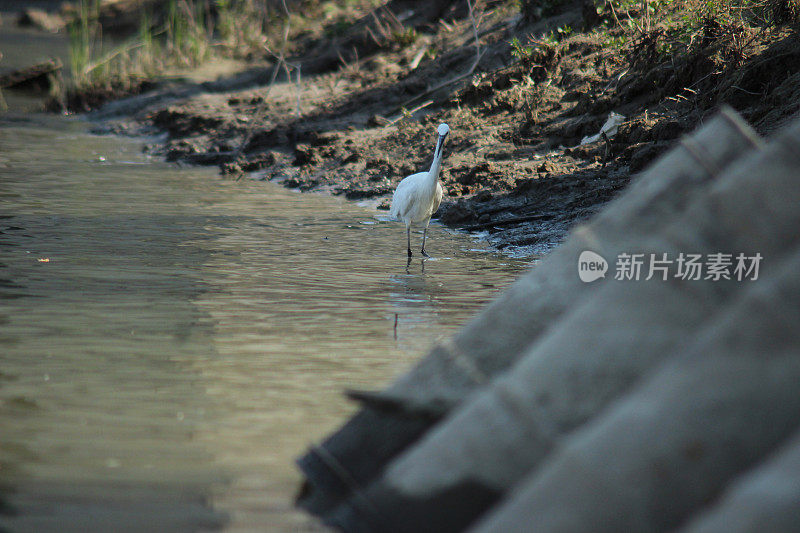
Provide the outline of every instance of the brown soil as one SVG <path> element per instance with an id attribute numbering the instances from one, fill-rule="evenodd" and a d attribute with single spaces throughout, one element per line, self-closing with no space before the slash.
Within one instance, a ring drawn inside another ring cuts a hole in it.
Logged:
<path id="1" fill-rule="evenodd" d="M 438 215 L 442 223 L 459 228 L 488 231 L 498 247 L 531 246 L 538 253 L 559 242 L 571 226 L 591 215 L 628 183 L 631 177 L 723 103 L 731 104 L 763 134 L 775 130 L 800 108 L 800 42 L 793 12 L 759 27 L 699 18 L 689 39 L 664 22 L 648 29 L 636 6 L 626 11 L 574 2 L 556 4 L 545 13 L 529 7 L 520 16 L 511 5 L 488 1 L 480 26 L 481 55 L 477 65 L 472 26 L 464 2 L 439 0 L 420 10 L 422 3 L 394 0 L 336 33 L 324 28 L 298 34 L 292 63 L 304 65 L 300 94 L 300 116 L 296 116 L 297 85 L 281 80 L 270 86 L 266 74 L 257 82 L 202 84 L 192 90 L 146 95 L 123 108 L 134 117 L 116 121 L 116 130 L 142 131 L 142 126 L 168 132 L 166 139 L 150 147 L 170 160 L 218 165 L 226 177 L 257 170 L 257 176 L 303 190 L 323 190 L 355 199 L 381 197 L 385 209 L 392 191 L 402 177 L 429 167 L 438 122 L 451 125 L 442 174 L 447 197 Z M 578 146 L 583 136 L 597 133 L 611 110 L 627 117 L 611 141 Z M 628 16 L 634 23 L 633 30 L 615 20 Z"/>

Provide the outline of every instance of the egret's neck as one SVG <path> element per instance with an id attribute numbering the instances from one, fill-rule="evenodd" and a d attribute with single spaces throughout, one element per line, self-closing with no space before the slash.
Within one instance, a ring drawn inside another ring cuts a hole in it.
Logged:
<path id="1" fill-rule="evenodd" d="M 443 150 L 444 138 L 440 136 L 437 141 L 434 157 L 429 173 L 430 180 L 434 182 L 439 179 L 438 178 L 441 166 L 442 154 Z"/>

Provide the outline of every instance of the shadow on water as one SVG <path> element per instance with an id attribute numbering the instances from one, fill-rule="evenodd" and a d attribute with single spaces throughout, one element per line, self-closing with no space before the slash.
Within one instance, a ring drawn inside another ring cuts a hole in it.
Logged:
<path id="1" fill-rule="evenodd" d="M 292 192 L 270 183 L 222 181 L 209 169 L 183 169 L 145 157 L 137 141 L 88 135 L 82 123 L 58 117 L 41 117 L 32 122 L 0 122 L 0 144 L 5 162 L 1 168 L 0 249 L 0 370 L 0 468 L 4 472 L 0 526 L 13 530 L 190 530 L 215 528 L 289 530 L 315 527 L 309 518 L 292 510 L 292 497 L 299 480 L 292 461 L 310 442 L 323 437 L 354 410 L 341 395 L 344 389 L 374 389 L 404 370 L 439 337 L 453 332 L 527 265 L 483 250 L 469 238 L 431 226 L 427 247 L 434 258 L 406 263 L 404 230 L 400 224 L 379 222 L 373 211 L 340 199 Z"/>
<path id="2" fill-rule="evenodd" d="M 10 215 L 0 215 L 0 250 L 16 244 L 6 237 L 9 232 L 20 231 L 21 227 L 10 225 L 14 217 Z M 0 277 L 0 300 L 16 298 L 24 296 L 21 290 L 25 288 L 11 279 Z M 8 495 L 13 493 L 13 487 L 7 485 L 0 480 L 0 515 L 13 516 L 18 513 L 17 509 L 7 501 Z M 5 457 L 8 453 L 8 443 L 0 443 L 0 448 L 3 452 L 0 456 L 0 469 L 4 473 L 11 467 L 6 462 Z M 0 391 L 6 383 L 14 380 L 15 376 L 0 369 Z M 0 345 L 8 345 L 15 342 L 14 338 L 0 333 Z M 4 328 L 9 322 L 9 317 L 5 314 L 0 313 L 0 328 Z M 15 402 L 11 400 L 4 400 L 0 406 L 0 412 L 9 410 L 9 406 Z M 5 263 L 0 262 L 0 274 L 9 266 Z M 0 525 L 0 533 L 11 531 Z"/>
<path id="3" fill-rule="evenodd" d="M 12 215 L 0 215 L 0 251 L 8 247 L 19 246 L 16 237 L 23 234 L 24 228 L 14 224 Z M 11 278 L 2 277 L 2 272 L 10 266 L 0 261 L 0 299 L 6 299 L 19 298 L 24 296 L 24 287 Z M 8 322 L 6 317 L 0 316 L 0 326 Z"/>
<path id="4" fill-rule="evenodd" d="M 444 296 L 447 292 L 440 283 L 437 283 L 436 278 L 428 278 L 425 273 L 426 265 L 432 259 L 424 258 L 420 259 L 409 257 L 405 262 L 405 268 L 402 273 L 392 274 L 389 278 L 395 289 L 389 293 L 390 302 L 399 314 L 409 309 L 417 311 L 429 308 L 435 315 L 439 296 Z"/>

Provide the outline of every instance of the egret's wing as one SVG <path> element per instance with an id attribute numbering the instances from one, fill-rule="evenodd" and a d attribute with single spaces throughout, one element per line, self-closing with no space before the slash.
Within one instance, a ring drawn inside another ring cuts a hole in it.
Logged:
<path id="1" fill-rule="evenodd" d="M 390 211 L 391 216 L 398 218 L 405 215 L 409 210 L 413 203 L 413 199 L 418 188 L 417 183 L 421 176 L 425 176 L 425 173 L 417 173 L 404 178 L 398 185 L 393 195 Z"/>
<path id="2" fill-rule="evenodd" d="M 437 182 L 435 194 L 432 207 L 431 216 L 437 211 L 441 203 L 443 196 L 443 188 L 441 183 Z"/>

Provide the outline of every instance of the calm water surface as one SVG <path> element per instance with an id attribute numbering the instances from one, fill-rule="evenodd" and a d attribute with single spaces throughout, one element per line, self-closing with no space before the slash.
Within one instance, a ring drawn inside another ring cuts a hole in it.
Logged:
<path id="1" fill-rule="evenodd" d="M 404 227 L 380 220 L 377 211 L 341 199 L 293 192 L 271 183 L 221 180 L 212 169 L 182 169 L 142 155 L 139 141 L 90 135 L 82 122 L 55 117 L 16 120 L 0 119 L 0 527 L 21 531 L 106 529 L 116 531 L 224 529 L 231 530 L 304 530 L 318 527 L 291 507 L 299 477 L 292 462 L 310 442 L 323 438 L 354 409 L 340 395 L 344 388 L 378 388 L 410 366 L 438 337 L 450 334 L 527 267 L 527 263 L 490 253 L 468 237 L 432 227 L 427 247 L 435 259 L 406 264 Z"/>

